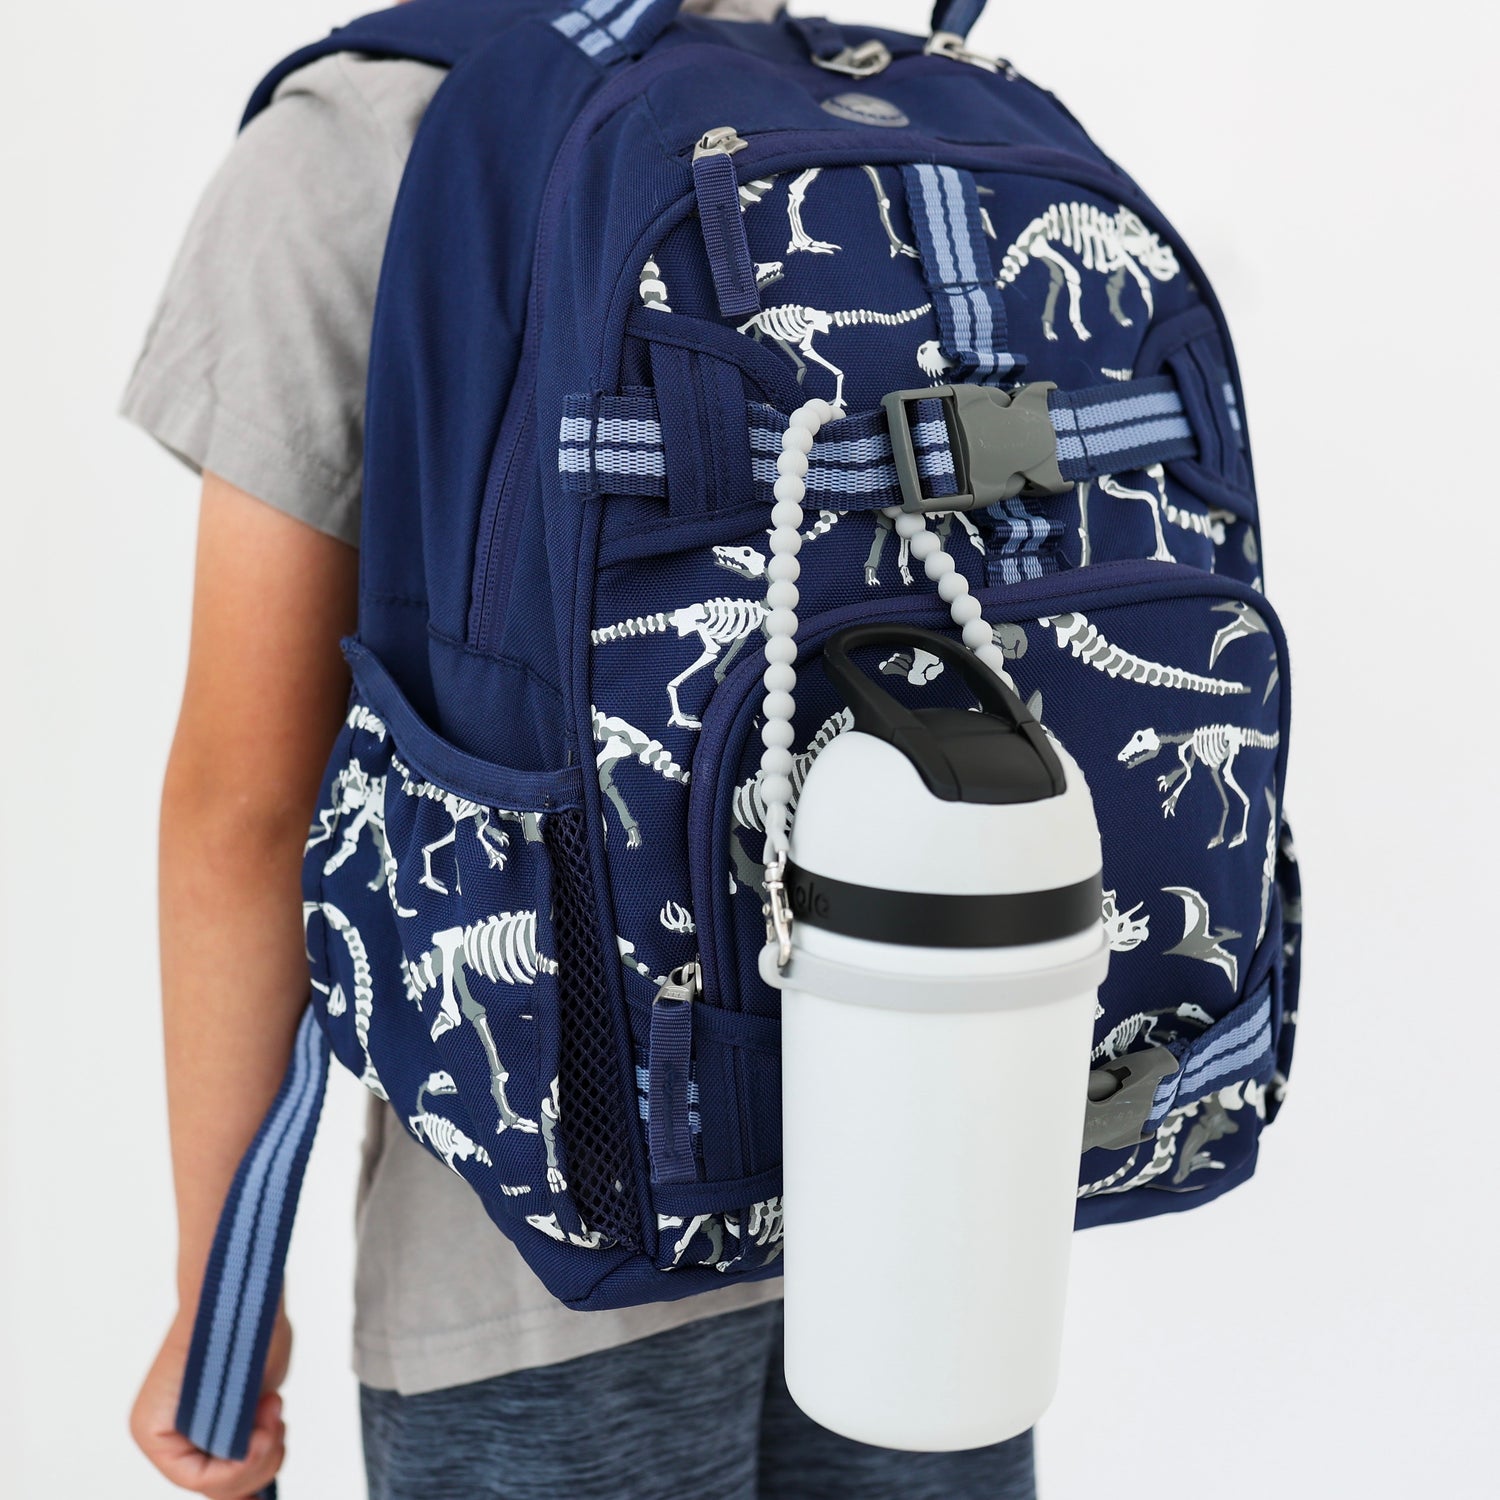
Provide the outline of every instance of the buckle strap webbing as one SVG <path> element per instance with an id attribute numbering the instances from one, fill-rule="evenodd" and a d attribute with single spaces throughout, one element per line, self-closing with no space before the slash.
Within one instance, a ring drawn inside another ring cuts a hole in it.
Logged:
<path id="1" fill-rule="evenodd" d="M 1237 1007 L 1186 1045 L 1168 1044 L 1179 1063 L 1178 1070 L 1158 1083 L 1145 1128 L 1153 1133 L 1171 1111 L 1240 1081 L 1269 1079 L 1274 1069 L 1271 986 L 1269 979 Z"/>
<path id="2" fill-rule="evenodd" d="M 1064 479 L 1074 482 L 1196 455 L 1197 443 L 1172 376 L 1161 375 L 1067 392 L 1053 389 L 1048 396 L 1048 413 L 1057 439 L 1058 465 Z M 648 390 L 622 394 L 566 396 L 559 432 L 558 468 L 564 488 L 577 492 L 665 497 L 667 471 L 656 399 Z M 847 416 L 822 428 L 807 477 L 807 506 L 832 511 L 875 509 L 902 503 L 903 497 L 884 411 L 879 410 Z M 956 475 L 941 401 L 916 401 L 911 426 L 924 493 L 933 498 L 951 492 Z M 788 417 L 769 405 L 747 402 L 756 498 L 769 504 L 776 475 L 775 460 Z"/>
<path id="3" fill-rule="evenodd" d="M 298 1028 L 290 1062 L 275 1100 L 241 1161 L 220 1216 L 201 1291 L 176 1420 L 177 1429 L 202 1451 L 226 1459 L 242 1459 L 247 1449 L 282 1287 L 287 1247 L 301 1185 L 321 1109 L 331 1052 L 310 1005 Z"/>
<path id="4" fill-rule="evenodd" d="M 1025 363 L 1007 350 L 1007 324 L 1003 297 L 996 280 L 984 227 L 977 186 L 971 173 L 950 167 L 921 163 L 902 167 L 908 205 L 921 262 L 939 330 L 939 348 L 949 363 L 954 382 L 994 384 L 1018 374 Z"/>

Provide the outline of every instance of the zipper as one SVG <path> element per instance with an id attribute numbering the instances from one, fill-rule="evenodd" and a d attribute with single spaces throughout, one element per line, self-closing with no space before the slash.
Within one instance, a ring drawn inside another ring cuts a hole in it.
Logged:
<path id="1" fill-rule="evenodd" d="M 731 127 L 719 127 L 705 132 L 692 152 L 692 171 L 699 219 L 721 316 L 727 319 L 748 318 L 760 310 L 757 282 L 739 199 L 739 186 L 732 160 L 733 154 L 745 150 L 749 143 Z"/>
<path id="2" fill-rule="evenodd" d="M 717 690 L 705 714 L 693 763 L 706 769 L 690 783 L 687 837 L 689 851 L 703 851 L 690 865 L 693 909 L 701 937 L 700 966 L 703 991 L 711 1004 L 724 1007 L 723 950 L 734 945 L 732 913 L 721 916 L 722 902 L 731 899 L 715 873 L 728 866 L 730 829 L 717 826 L 723 780 L 740 775 L 740 748 L 756 710 L 750 705 L 764 662 L 753 660 L 737 663 Z M 1139 561 L 1101 563 L 1003 587 L 976 591 L 991 623 L 1027 620 L 1062 611 L 1057 606 L 1103 608 L 1203 595 L 1238 599 L 1253 606 L 1267 620 L 1278 659 L 1285 666 L 1287 647 L 1280 623 L 1263 595 L 1239 581 L 1184 565 Z M 946 606 L 933 594 L 911 598 L 862 601 L 803 620 L 797 636 L 799 673 L 833 632 L 875 618 L 941 629 L 952 626 Z M 1289 685 L 1282 671 L 1277 781 L 1284 784 L 1290 709 Z M 746 851 L 755 861 L 758 847 Z"/>
<path id="3" fill-rule="evenodd" d="M 695 960 L 673 970 L 659 987 L 652 1002 L 648 1042 L 647 1125 L 649 1159 L 652 1183 L 696 1182 L 698 1174 L 692 1131 L 692 1091 L 691 1074 L 693 1006 L 701 994 L 701 969 Z"/>

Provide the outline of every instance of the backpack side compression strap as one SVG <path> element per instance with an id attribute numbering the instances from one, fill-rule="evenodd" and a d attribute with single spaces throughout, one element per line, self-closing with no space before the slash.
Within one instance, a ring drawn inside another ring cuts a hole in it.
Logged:
<path id="1" fill-rule="evenodd" d="M 287 1248 L 303 1177 L 319 1119 L 331 1051 L 310 1005 L 298 1028 L 290 1061 L 276 1098 L 239 1165 L 219 1221 L 201 1289 L 176 1420 L 177 1429 L 205 1453 L 235 1459 L 246 1453 L 281 1292 Z"/>

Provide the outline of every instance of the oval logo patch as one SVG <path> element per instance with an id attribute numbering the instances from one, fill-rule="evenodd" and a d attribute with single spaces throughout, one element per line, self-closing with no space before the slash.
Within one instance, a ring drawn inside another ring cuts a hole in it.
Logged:
<path id="1" fill-rule="evenodd" d="M 840 118 L 861 124 L 885 127 L 904 127 L 910 125 L 910 120 L 899 108 L 884 99 L 861 93 L 850 92 L 837 95 L 823 101 L 822 109 Z"/>

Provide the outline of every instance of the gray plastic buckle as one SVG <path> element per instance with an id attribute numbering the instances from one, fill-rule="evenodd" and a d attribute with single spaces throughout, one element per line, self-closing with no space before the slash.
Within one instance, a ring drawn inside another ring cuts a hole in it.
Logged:
<path id="1" fill-rule="evenodd" d="M 1050 419 L 1047 398 L 1055 383 L 1042 381 L 1023 385 L 1010 392 L 991 386 L 961 384 L 889 392 L 883 399 L 905 511 L 916 513 L 977 509 L 1020 495 L 1058 495 L 1072 488 L 1059 471 L 1056 435 Z M 955 494 L 930 498 L 924 497 L 907 406 L 916 402 L 935 399 L 942 402 L 956 478 Z"/>
<path id="2" fill-rule="evenodd" d="M 1165 1046 L 1119 1056 L 1090 1073 L 1082 1150 L 1121 1149 L 1142 1143 L 1155 1134 L 1146 1128 L 1159 1083 L 1179 1070 L 1179 1061 Z"/>

